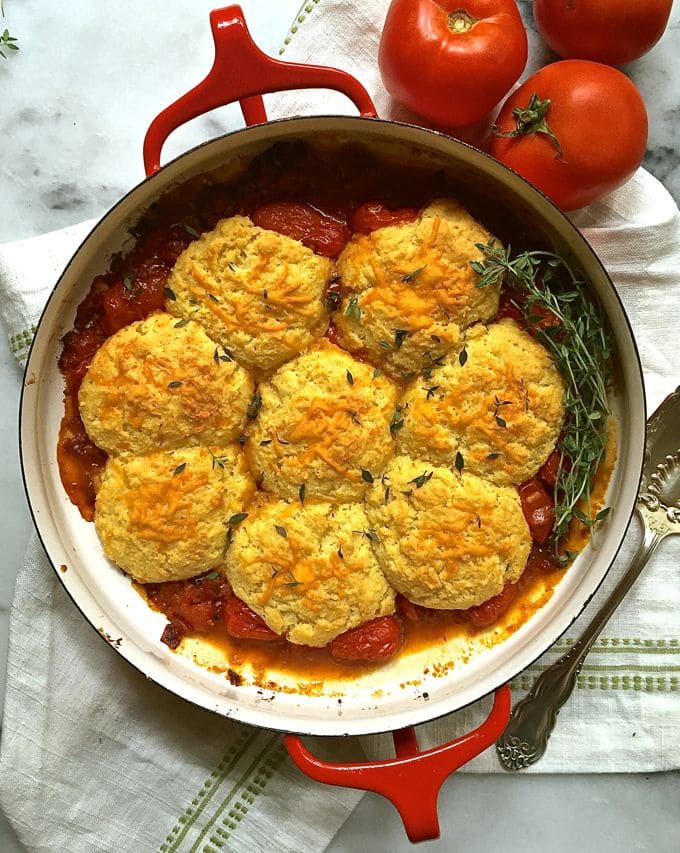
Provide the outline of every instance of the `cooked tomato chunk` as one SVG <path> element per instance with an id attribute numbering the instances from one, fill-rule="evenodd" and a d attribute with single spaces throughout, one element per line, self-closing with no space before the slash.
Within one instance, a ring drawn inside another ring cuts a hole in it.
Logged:
<path id="1" fill-rule="evenodd" d="M 418 209 L 406 207 L 404 208 L 390 209 L 385 205 L 379 202 L 367 202 L 355 208 L 349 216 L 348 223 L 352 232 L 356 233 L 367 234 L 377 229 L 391 225 L 396 225 L 415 220 L 418 216 Z"/>
<path id="2" fill-rule="evenodd" d="M 231 594 L 230 586 L 224 577 L 214 572 L 207 575 L 193 579 L 145 585 L 145 590 L 150 602 L 168 617 L 170 625 L 166 627 L 161 640 L 172 648 L 176 648 L 184 635 L 194 632 L 203 634 L 215 627 L 221 620 L 224 602 Z"/>
<path id="3" fill-rule="evenodd" d="M 232 597 L 225 602 L 223 610 L 224 625 L 229 636 L 239 639 L 246 639 L 268 641 L 279 641 L 283 639 L 268 627 L 263 620 L 242 601 L 236 597 Z"/>
<path id="4" fill-rule="evenodd" d="M 476 627 L 480 628 L 489 626 L 495 622 L 508 610 L 515 599 L 518 591 L 517 584 L 507 584 L 499 594 L 491 598 L 479 605 L 469 608 L 463 612 L 466 618 Z"/>
<path id="5" fill-rule="evenodd" d="M 343 660 L 364 661 L 373 661 L 384 660 L 395 654 L 401 644 L 401 629 L 399 623 L 394 616 L 381 616 L 347 631 L 335 638 L 330 644 L 330 650 L 332 657 Z"/>
<path id="6" fill-rule="evenodd" d="M 539 471 L 538 474 L 539 479 L 547 486 L 552 489 L 556 483 L 558 474 L 561 469 L 569 471 L 571 467 L 571 461 L 568 457 L 563 455 L 559 449 L 555 448 Z"/>
<path id="7" fill-rule="evenodd" d="M 308 204 L 288 201 L 267 203 L 255 210 L 251 217 L 256 226 L 283 234 L 298 240 L 318 254 L 328 257 L 337 257 L 349 239 L 349 231 L 343 222 L 322 212 Z"/>
<path id="8" fill-rule="evenodd" d="M 540 544 L 544 543 L 552 531 L 555 519 L 554 505 L 552 498 L 538 479 L 533 478 L 518 486 L 518 490 L 524 515 L 528 525 L 533 539 Z"/>

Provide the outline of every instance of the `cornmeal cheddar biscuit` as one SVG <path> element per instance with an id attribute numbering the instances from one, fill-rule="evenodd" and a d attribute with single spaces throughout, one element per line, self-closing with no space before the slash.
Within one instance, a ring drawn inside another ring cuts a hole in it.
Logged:
<path id="1" fill-rule="evenodd" d="M 340 634 L 371 619 L 394 612 L 395 595 L 378 566 L 371 544 L 371 534 L 363 507 L 357 504 L 332 505 L 324 502 L 289 503 L 273 498 L 262 497 L 255 505 L 251 505 L 248 518 L 235 528 L 226 563 L 227 575 L 236 595 L 260 615 L 270 628 L 293 643 L 319 647 L 324 646 Z"/>
<path id="2" fill-rule="evenodd" d="M 274 369 L 306 348 L 325 331 L 329 321 L 323 298 L 334 266 L 329 259 L 317 255 L 298 240 L 255 226 L 248 217 L 235 216 L 218 222 L 215 228 L 190 244 L 179 257 L 168 279 L 166 309 L 174 315 L 199 322 L 211 338 L 222 345 L 244 366 L 265 371 Z"/>
<path id="3" fill-rule="evenodd" d="M 115 457 L 108 459 L 96 497 L 94 522 L 106 555 L 137 581 L 144 583 L 186 579 L 219 566 L 224 558 L 230 521 L 242 512 L 254 494 L 254 485 L 238 445 L 225 447 L 189 448 L 157 452 L 137 457 Z"/>
<path id="4" fill-rule="evenodd" d="M 433 609 L 465 609 L 483 602 L 501 592 L 505 584 L 518 580 L 525 567 L 531 547 L 531 536 L 516 489 L 495 485 L 472 474 L 431 466 L 425 461 L 396 456 L 389 464 L 383 479 L 375 483 L 367 496 L 366 512 L 375 537 L 374 549 L 380 566 L 391 585 L 414 603 Z"/>
<path id="5" fill-rule="evenodd" d="M 443 354 L 460 349 L 462 328 L 474 322 L 492 318 L 498 311 L 500 284 L 477 288 L 478 278 L 469 263 L 483 258 L 477 243 L 489 243 L 492 235 L 453 199 L 440 199 L 424 209 L 416 221 L 380 228 L 367 235 L 355 235 L 339 257 L 337 264 L 345 294 L 339 308 L 333 316 L 341 345 L 351 351 L 361 350 L 396 376 L 408 375 L 430 368 Z"/>
<path id="6" fill-rule="evenodd" d="M 80 388 L 79 403 L 81 417 L 91 439 L 108 454 L 141 453 L 156 449 L 203 444 L 226 444 L 235 440 L 243 430 L 248 406 L 252 398 L 254 385 L 250 375 L 210 340 L 200 326 L 192 322 L 181 322 L 167 313 L 160 312 L 125 327 L 106 340 L 97 352 Z"/>
<path id="7" fill-rule="evenodd" d="M 298 500 L 300 495 L 338 502 L 360 501 L 372 479 L 379 476 L 393 451 L 390 428 L 397 397 L 396 386 L 382 375 L 375 376 L 373 367 L 357 361 L 349 354 L 323 340 L 309 351 L 280 368 L 269 381 L 260 386 L 261 405 L 258 417 L 249 431 L 246 449 L 253 473 L 260 477 L 263 488 L 289 500 Z"/>
<path id="8" fill-rule="evenodd" d="M 505 319 L 488 326 L 479 324 L 467 329 L 465 347 L 459 357 L 448 358 L 442 365 L 435 368 L 427 380 L 418 378 L 409 385 L 400 402 L 403 427 L 396 435 L 400 452 L 436 465 L 463 464 L 465 470 L 499 484 L 518 484 L 532 477 L 544 463 L 555 446 L 564 422 L 564 382 L 546 349 L 512 320 Z"/>

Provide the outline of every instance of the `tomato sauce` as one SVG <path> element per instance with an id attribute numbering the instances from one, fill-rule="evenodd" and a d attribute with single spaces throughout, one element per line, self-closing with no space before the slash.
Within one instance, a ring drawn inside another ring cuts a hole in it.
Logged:
<path id="1" fill-rule="evenodd" d="M 225 630 L 226 604 L 235 600 L 225 579 L 218 584 L 215 571 L 201 578 L 162 584 L 134 585 L 151 606 L 171 619 L 162 640 L 175 649 L 184 635 L 201 636 L 203 641 L 220 652 L 220 656 L 236 669 L 247 664 L 254 672 L 258 684 L 265 685 L 270 672 L 277 669 L 301 680 L 348 679 L 379 668 L 384 660 L 379 654 L 372 660 L 337 659 L 332 656 L 329 648 L 311 648 L 265 637 L 259 640 L 235 636 Z M 455 638 L 474 637 L 492 623 L 504 638 L 517 630 L 528 618 L 548 601 L 564 572 L 555 562 L 549 549 L 534 546 L 524 573 L 513 589 L 510 601 L 491 602 L 469 611 L 435 610 L 414 605 L 398 594 L 395 618 L 400 633 L 398 638 L 389 625 L 382 635 L 390 652 L 398 651 L 408 655 Z M 495 611 L 493 620 L 483 620 L 475 611 Z M 187 630 L 181 625 L 200 625 L 203 618 L 204 628 Z M 508 592 L 495 598 L 508 599 Z"/>
<path id="2" fill-rule="evenodd" d="M 187 182 L 150 208 L 137 230 L 135 248 L 126 256 L 115 257 L 107 274 L 97 277 L 77 311 L 73 330 L 65 336 L 59 366 L 65 380 L 65 406 L 56 455 L 64 488 L 85 519 L 93 520 L 96 483 L 108 457 L 89 440 L 78 412 L 78 389 L 98 347 L 120 328 L 163 308 L 167 276 L 186 245 L 223 218 L 240 213 L 251 215 L 256 224 L 291 235 L 326 257 L 336 257 L 353 233 L 368 233 L 376 227 L 414 220 L 419 209 L 436 196 L 456 195 L 456 189 L 448 189 L 440 172 L 403 168 L 374 160 L 365 150 L 350 146 L 334 157 L 331 168 L 324 153 L 296 143 L 276 145 L 255 159 L 245 173 L 225 183 L 202 176 Z M 546 551 L 535 545 L 521 580 L 490 601 L 469 611 L 437 611 L 415 606 L 399 596 L 396 617 L 383 617 L 335 640 L 336 660 L 328 650 L 296 646 L 277 638 L 251 610 L 234 597 L 227 581 L 215 572 L 185 581 L 135 586 L 153 608 L 165 614 L 169 621 L 161 640 L 176 649 L 184 636 L 200 635 L 236 665 L 247 662 L 256 670 L 280 669 L 306 677 L 349 677 L 402 648 L 407 654 L 454 636 L 472 635 L 493 622 L 510 634 L 549 598 L 562 573 Z M 327 287 L 326 302 L 331 310 L 342 298 L 342 285 L 336 276 Z M 517 310 L 506 297 L 501 308 L 501 316 L 514 316 Z M 339 346 L 336 327 L 330 324 L 325 336 Z M 555 472 L 554 458 L 542 478 L 545 483 Z M 553 324 L 555 317 L 538 317 L 540 325 Z M 366 361 L 361 351 L 353 356 Z"/>

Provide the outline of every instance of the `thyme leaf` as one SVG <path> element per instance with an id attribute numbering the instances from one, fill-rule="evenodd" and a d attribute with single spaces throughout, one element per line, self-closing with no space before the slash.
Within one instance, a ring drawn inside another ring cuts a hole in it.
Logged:
<path id="1" fill-rule="evenodd" d="M 348 318 L 352 318 L 352 317 L 358 321 L 361 319 L 361 309 L 358 303 L 358 299 L 355 295 L 349 299 L 349 300 L 346 308 L 344 312 L 344 316 Z"/>
<path id="2" fill-rule="evenodd" d="M 227 520 L 227 524 L 230 526 L 236 525 L 247 519 L 249 514 L 246 512 L 240 512 L 233 515 Z"/>
<path id="3" fill-rule="evenodd" d="M 398 431 L 403 427 L 404 423 L 404 418 L 400 416 L 403 408 L 399 403 L 395 409 L 390 422 L 390 431 L 392 434 Z"/>
<path id="4" fill-rule="evenodd" d="M 248 420 L 255 420 L 261 408 L 262 402 L 261 394 L 257 390 L 253 396 L 248 406 L 246 415 Z"/>
<path id="5" fill-rule="evenodd" d="M 4 31 L 0 36 L 0 56 L 6 59 L 8 55 L 4 54 L 4 50 L 18 51 L 20 47 L 16 44 L 17 38 L 11 36 L 8 29 L 6 27 Z"/>
<path id="6" fill-rule="evenodd" d="M 433 476 L 433 472 L 425 471 L 420 475 L 407 482 L 415 484 L 418 489 L 422 488 Z"/>
<path id="7" fill-rule="evenodd" d="M 426 268 L 428 264 L 426 264 L 402 276 L 401 281 L 406 283 L 414 281 Z"/>
<path id="8" fill-rule="evenodd" d="M 400 349 L 403 345 L 403 343 L 406 337 L 410 336 L 412 334 L 409 330 L 399 329 L 395 331 L 395 348 Z"/>

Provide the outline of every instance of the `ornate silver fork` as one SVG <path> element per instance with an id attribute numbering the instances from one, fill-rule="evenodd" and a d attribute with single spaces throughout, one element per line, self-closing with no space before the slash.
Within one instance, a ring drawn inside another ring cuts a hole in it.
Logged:
<path id="1" fill-rule="evenodd" d="M 643 472 L 636 510 L 643 524 L 643 538 L 630 566 L 572 649 L 544 671 L 536 680 L 528 694 L 514 708 L 505 731 L 496 744 L 498 758 L 506 770 L 519 770 L 537 762 L 544 754 L 559 711 L 571 695 L 584 660 L 594 642 L 641 572 L 664 537 L 680 533 L 680 386 L 664 400 L 648 421 L 647 442 Z"/>

